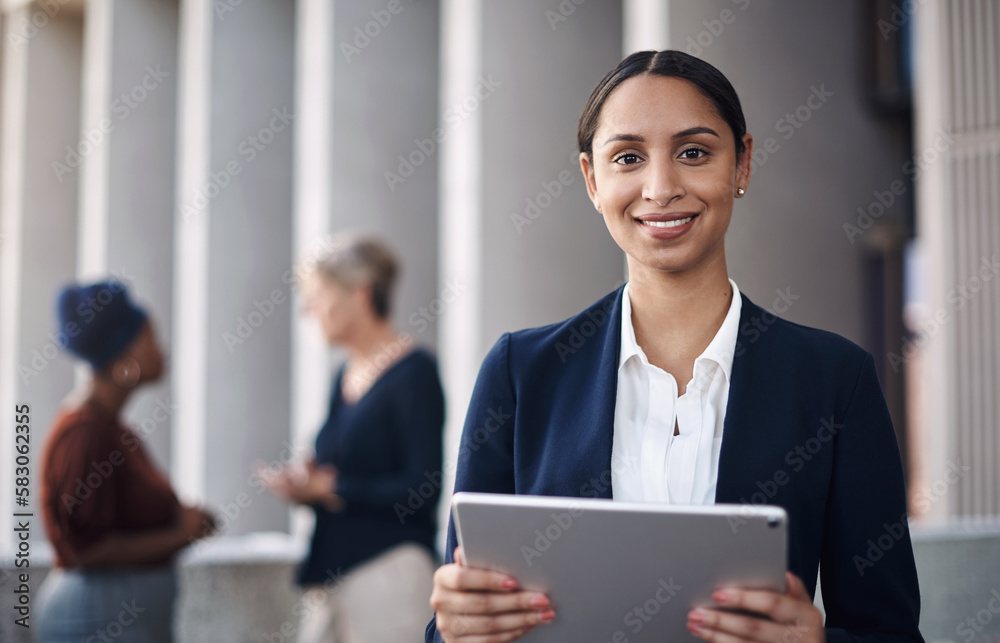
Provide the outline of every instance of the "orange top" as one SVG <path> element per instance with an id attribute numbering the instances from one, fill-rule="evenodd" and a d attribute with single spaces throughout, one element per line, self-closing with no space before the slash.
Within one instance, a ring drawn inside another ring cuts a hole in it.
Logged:
<path id="1" fill-rule="evenodd" d="M 180 506 L 168 480 L 154 465 L 137 434 L 123 425 L 91 408 L 83 407 L 73 410 L 62 410 L 57 415 L 48 436 L 42 463 L 42 508 L 48 535 L 56 554 L 56 566 L 74 568 L 77 552 L 93 545 L 109 534 L 135 532 L 166 528 L 176 523 Z M 148 561 L 152 564 L 166 563 L 173 555 L 169 555 L 160 560 Z"/>

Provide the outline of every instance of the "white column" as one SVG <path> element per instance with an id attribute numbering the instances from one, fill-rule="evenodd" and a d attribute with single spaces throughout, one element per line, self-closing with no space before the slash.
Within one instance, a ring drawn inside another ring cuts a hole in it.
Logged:
<path id="1" fill-rule="evenodd" d="M 309 131 L 307 135 L 333 151 L 325 175 L 330 197 L 326 223 L 331 231 L 374 234 L 388 242 L 397 253 L 402 267 L 393 304 L 392 321 L 398 331 L 408 333 L 416 344 L 435 349 L 441 309 L 461 304 L 466 292 L 458 293 L 454 302 L 447 290 L 447 275 L 438 273 L 438 168 L 442 141 L 455 133 L 440 120 L 438 111 L 440 10 L 437 0 L 387 3 L 381 0 L 354 0 L 333 3 L 332 72 L 314 82 L 328 82 L 333 109 L 326 112 L 331 132 Z M 328 377 L 320 382 L 324 391 L 322 410 L 326 410 L 331 382 Z M 319 422 L 303 429 L 310 447 Z M 326 350 L 324 354 L 337 363 L 343 358 L 342 352 Z"/>
<path id="2" fill-rule="evenodd" d="M 206 421 L 208 282 L 208 235 L 210 204 L 196 198 L 208 174 L 209 160 L 212 12 L 213 0 L 181 0 L 180 9 L 178 66 L 177 177 L 175 220 L 174 301 L 171 382 L 178 408 L 172 438 L 172 452 L 184 455 L 173 460 L 171 467 L 172 479 L 179 493 L 189 501 L 204 498 L 206 457 L 205 442 Z"/>
<path id="3" fill-rule="evenodd" d="M 125 283 L 134 299 L 148 311 L 161 344 L 170 344 L 173 253 L 173 200 L 176 139 L 177 5 L 156 0 L 95 0 L 86 5 L 83 67 L 81 132 L 80 193 L 77 276 L 82 282 L 113 277 Z M 173 416 L 168 377 L 162 382 L 141 389 L 125 410 L 127 422 L 142 435 L 160 463 L 169 463 L 170 424 Z M 78 380 L 90 375 L 86 367 L 77 370 Z"/>
<path id="4" fill-rule="evenodd" d="M 75 150 L 79 149 L 80 111 L 80 64 L 83 30 L 82 15 L 68 6 L 46 11 L 35 5 L 22 5 L 3 13 L 2 141 L 3 157 L 0 169 L 0 266 L 0 401 L 9 412 L 0 414 L 0 461 L 4 490 L 13 490 L 14 406 L 28 404 L 31 410 L 32 494 L 36 502 L 40 491 L 39 467 L 46 435 L 58 404 L 73 387 L 72 363 L 61 352 L 55 306 L 58 290 L 75 275 L 78 195 Z M 12 497 L 0 498 L 0 543 L 9 543 Z M 35 504 L 34 534 L 42 537 L 42 521 Z"/>
<path id="5" fill-rule="evenodd" d="M 27 47 L 9 47 L 3 52 L 0 92 L 0 140 L 4 141 L 0 163 L 0 406 L 10 410 L 22 402 L 18 399 L 19 381 L 17 365 L 20 358 L 19 342 L 20 326 L 19 304 L 23 277 L 22 234 L 24 187 L 23 182 L 24 170 L 27 75 Z M 0 461 L 5 472 L 3 482 L 4 489 L 14 489 L 13 473 L 15 424 L 12 413 L 0 414 Z M 12 543 L 11 516 L 14 509 L 12 493 L 5 493 L 0 496 L 0 550 L 8 551 Z M 27 24 L 27 8 L 21 8 L 5 14 L 2 21 L 3 42 L 9 42 L 10 36 L 24 30 Z"/>
<path id="6" fill-rule="evenodd" d="M 172 427 L 177 421 L 177 401 L 171 394 L 171 379 L 174 375 L 172 347 L 174 291 L 175 232 L 174 209 L 178 139 L 178 3 L 159 0 L 114 0 L 112 7 L 112 39 L 106 117 L 114 129 L 108 139 L 106 169 L 107 266 L 106 273 L 126 281 L 136 299 L 146 308 L 152 318 L 158 340 L 166 348 L 168 371 L 162 382 L 143 388 L 127 410 L 127 421 L 144 439 L 162 466 L 167 467 L 174 457 L 185 458 L 184 452 L 170 453 Z"/>
<path id="7" fill-rule="evenodd" d="M 336 144 L 328 180 L 333 190 L 329 222 L 332 230 L 373 233 L 385 239 L 398 252 L 402 267 L 392 318 L 399 330 L 411 333 L 416 342 L 434 348 L 438 311 L 423 313 L 440 294 L 445 280 L 437 275 L 437 228 L 439 137 L 450 138 L 452 130 L 438 118 L 438 100 L 440 11 L 438 1 L 388 3 L 381 0 L 358 0 L 336 3 L 333 86 L 333 138 Z"/>
<path id="8" fill-rule="evenodd" d="M 442 379 L 446 394 L 445 472 L 439 518 L 441 538 L 445 537 L 450 512 L 448 498 L 453 487 L 458 443 L 476 375 L 482 356 L 482 283 L 483 279 L 481 218 L 482 160 L 481 111 L 472 111 L 441 143 L 439 231 L 439 271 L 442 276 L 454 275 L 466 285 L 466 294 L 444 310 L 439 322 L 438 353 Z M 451 105 L 460 105 L 466 97 L 473 96 L 481 69 L 482 0 L 442 0 L 441 43 L 441 108 L 444 112 Z M 438 549 L 444 549 L 442 539 Z"/>
<path id="9" fill-rule="evenodd" d="M 919 392 L 912 404 L 919 409 L 913 422 L 919 447 L 917 475 L 910 485 L 922 486 L 945 477 L 947 460 L 954 451 L 951 440 L 956 428 L 953 423 L 955 402 L 951 379 L 956 368 L 951 349 L 953 333 L 936 333 L 925 346 L 921 379 L 915 387 Z M 919 278 L 926 283 L 927 304 L 930 310 L 947 309 L 946 294 L 954 280 L 951 226 L 946 187 L 949 164 L 935 163 L 924 169 L 916 183 L 916 215 L 924 266 L 928 267 Z M 937 131 L 944 125 L 948 82 L 943 55 L 943 5 L 929 2 L 913 15 L 915 65 L 914 84 L 915 150 L 925 149 L 932 144 Z M 949 493 L 930 505 L 923 518 L 938 521 L 949 515 L 955 494 Z"/>
<path id="10" fill-rule="evenodd" d="M 289 417 L 291 412 L 292 286 L 286 277 L 293 264 L 293 184 L 295 131 L 300 127 L 295 99 L 295 6 L 294 2 L 213 3 L 212 7 L 210 117 L 207 135 L 209 166 L 201 178 L 200 193 L 209 203 L 206 270 L 208 301 L 204 350 L 208 377 L 205 384 L 204 479 L 206 500 L 220 511 L 227 534 L 238 535 L 263 530 L 285 530 L 288 525 L 288 505 L 261 488 L 252 474 L 255 461 L 285 460 L 291 456 Z"/>
<path id="11" fill-rule="evenodd" d="M 334 104 L 332 99 L 334 78 L 334 2 L 330 0 L 299 0 L 296 9 L 296 100 L 299 126 L 295 131 L 295 184 L 293 222 L 293 256 L 297 262 L 310 255 L 317 247 L 317 240 L 329 234 L 332 194 L 330 177 L 332 173 Z M 292 443 L 297 452 L 311 449 L 317 427 L 322 423 L 328 403 L 329 385 L 332 371 L 325 344 L 313 321 L 303 318 L 298 312 L 301 303 L 296 290 L 293 300 L 291 407 L 290 419 Z M 292 509 L 292 533 L 300 536 L 307 534 L 311 524 L 309 512 Z"/>
<path id="12" fill-rule="evenodd" d="M 994 1 L 977 3 L 930 3 L 915 12 L 917 67 L 915 97 L 917 159 L 920 165 L 917 199 L 918 230 L 926 259 L 927 311 L 916 345 L 924 351 L 923 393 L 924 490 L 932 500 L 929 517 L 990 517 L 1000 512 L 1000 494 L 995 462 L 1000 455 L 1000 412 L 995 374 L 1000 366 L 997 329 L 1000 324 L 1000 289 L 993 265 L 1000 249 L 1000 229 L 996 207 L 1000 196 L 997 179 L 1000 156 L 1000 87 L 997 71 L 997 34 L 990 30 L 1000 12 L 1000 3 Z"/>
<path id="13" fill-rule="evenodd" d="M 669 0 L 623 0 L 623 21 L 624 25 L 623 54 L 627 55 L 637 51 L 650 50 L 661 50 L 669 48 Z"/>
<path id="14" fill-rule="evenodd" d="M 81 117 L 81 145 L 87 153 L 81 155 L 79 174 L 79 233 L 77 239 L 77 277 L 82 281 L 94 281 L 105 276 L 108 269 L 107 243 L 108 227 L 107 197 L 108 193 L 108 138 L 114 129 L 111 120 L 112 33 L 114 0 L 89 0 L 85 6 Z"/>
<path id="15" fill-rule="evenodd" d="M 503 332 L 555 322 L 577 313 L 621 283 L 623 256 L 587 197 L 575 147 L 576 123 L 593 86 L 621 60 L 622 3 L 559 3 L 555 9 L 540 7 L 537 3 L 484 0 L 480 2 L 445 2 L 442 25 L 442 121 L 455 124 L 442 144 L 440 236 L 442 278 L 455 278 L 468 286 L 459 301 L 447 308 L 441 322 L 439 341 L 448 400 L 446 491 L 452 490 L 457 446 L 473 385 L 483 357 Z M 442 524 L 446 524 L 449 494 L 445 492 L 441 510 Z M 592 33 L 609 34 L 596 41 Z"/>

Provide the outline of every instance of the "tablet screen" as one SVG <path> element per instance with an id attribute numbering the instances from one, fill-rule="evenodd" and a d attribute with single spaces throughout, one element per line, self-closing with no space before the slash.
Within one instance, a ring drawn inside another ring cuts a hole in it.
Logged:
<path id="1" fill-rule="evenodd" d="M 787 563 L 787 515 L 781 507 L 749 505 L 666 505 L 617 502 L 605 499 L 576 498 L 459 492 L 453 497 L 452 508 L 458 539 L 468 566 L 498 570 L 516 577 L 523 588 L 547 592 L 557 614 L 553 623 L 536 627 L 519 641 L 542 642 L 632 643 L 693 640 L 686 627 L 688 611 L 697 606 L 715 606 L 710 594 L 724 585 L 784 592 Z"/>

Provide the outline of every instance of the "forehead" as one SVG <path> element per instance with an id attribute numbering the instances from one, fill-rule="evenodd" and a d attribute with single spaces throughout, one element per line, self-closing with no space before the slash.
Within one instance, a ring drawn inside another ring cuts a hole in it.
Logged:
<path id="1" fill-rule="evenodd" d="M 695 126 L 709 126 L 721 135 L 731 134 L 728 126 L 720 116 L 713 102 L 692 83 L 683 79 L 646 74 L 627 79 L 609 95 L 602 109 L 595 134 L 595 145 L 601 145 L 607 136 L 618 134 L 668 135 Z"/>
<path id="2" fill-rule="evenodd" d="M 317 269 L 313 269 L 303 274 L 299 282 L 300 287 L 303 292 L 310 293 L 314 293 L 322 291 L 326 285 L 326 281 L 322 276 Z"/>
<path id="3" fill-rule="evenodd" d="M 311 294 L 315 294 L 329 296 L 346 293 L 348 289 L 334 279 L 326 275 L 317 268 L 309 272 L 302 281 L 303 290 Z"/>

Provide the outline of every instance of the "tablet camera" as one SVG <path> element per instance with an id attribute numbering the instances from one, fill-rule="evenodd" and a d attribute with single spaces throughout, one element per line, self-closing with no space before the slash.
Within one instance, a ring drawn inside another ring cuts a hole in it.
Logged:
<path id="1" fill-rule="evenodd" d="M 767 523 L 770 528 L 777 528 L 780 526 L 781 522 L 780 518 L 771 516 L 767 519 Z"/>

